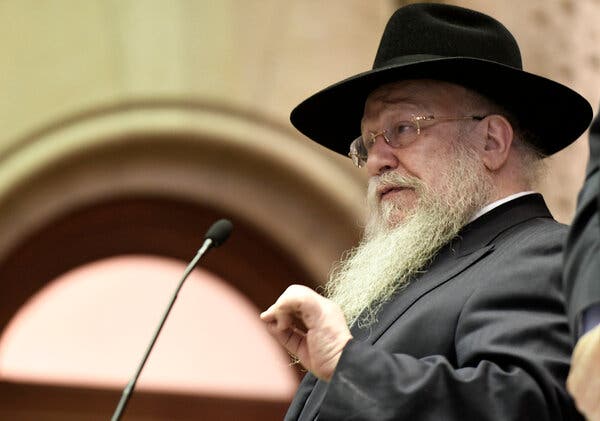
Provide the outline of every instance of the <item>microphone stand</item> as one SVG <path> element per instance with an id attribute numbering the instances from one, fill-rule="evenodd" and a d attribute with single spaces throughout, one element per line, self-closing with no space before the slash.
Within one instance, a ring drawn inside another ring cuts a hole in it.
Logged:
<path id="1" fill-rule="evenodd" d="M 211 246 L 216 245 L 214 240 L 211 238 L 207 238 L 193 259 L 187 267 L 175 291 L 172 296 L 167 308 L 158 326 L 134 375 L 123 391 L 121 398 L 112 416 L 111 421 L 119 421 L 127 405 L 133 390 L 137 382 L 139 376 L 161 331 L 164 324 L 174 304 L 180 290 L 188 276 L 195 267 L 202 256 Z"/>

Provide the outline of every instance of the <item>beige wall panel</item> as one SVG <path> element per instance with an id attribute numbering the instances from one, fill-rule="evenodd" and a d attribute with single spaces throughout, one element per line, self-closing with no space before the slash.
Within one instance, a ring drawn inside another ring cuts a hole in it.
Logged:
<path id="1" fill-rule="evenodd" d="M 0 136 L 0 151 L 15 137 L 56 119 L 82 109 L 92 107 L 101 102 L 114 100 L 119 90 L 120 69 L 111 35 L 113 22 L 106 3 L 101 1 L 46 1 L 24 0 L 0 2 L 0 69 L 0 122 L 2 129 Z"/>

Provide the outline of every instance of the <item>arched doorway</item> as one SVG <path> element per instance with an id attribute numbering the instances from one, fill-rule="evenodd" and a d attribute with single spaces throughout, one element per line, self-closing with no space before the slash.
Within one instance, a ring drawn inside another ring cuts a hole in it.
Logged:
<path id="1" fill-rule="evenodd" d="M 0 329 L 4 329 L 23 304 L 55 278 L 76 267 L 105 258 L 131 253 L 166 257 L 187 261 L 194 255 L 208 226 L 217 219 L 228 216 L 236 227 L 226 246 L 209 254 L 202 266 L 227 282 L 261 310 L 271 303 L 289 283 L 302 282 L 313 286 L 323 281 L 331 262 L 356 240 L 361 213 L 362 180 L 351 176 L 314 146 L 295 138 L 285 130 L 227 110 L 208 108 L 204 105 L 163 103 L 121 106 L 78 116 L 24 138 L 20 148 L 3 157 L 0 178 L 0 224 L 5 234 L 0 241 Z M 3 381 L 0 385 L 8 411 L 26 411 L 36 402 L 37 419 L 70 418 L 105 419 L 111 413 L 121 391 L 58 385 L 20 384 Z M 279 419 L 288 402 L 140 391 L 130 405 L 132 419 L 166 418 L 176 415 L 184 419 L 202 414 L 219 414 L 219 419 L 239 419 L 240 412 L 248 419 Z M 73 410 L 57 409 L 59 401 Z M 227 402 L 226 416 L 222 403 Z"/>

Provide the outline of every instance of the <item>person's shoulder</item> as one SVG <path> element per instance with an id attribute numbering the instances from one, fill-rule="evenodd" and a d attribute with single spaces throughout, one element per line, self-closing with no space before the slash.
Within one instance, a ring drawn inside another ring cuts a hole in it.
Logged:
<path id="1" fill-rule="evenodd" d="M 533 218 L 514 225 L 505 231 L 492 242 L 493 248 L 489 256 L 482 260 L 480 270 L 484 269 L 488 276 L 481 279 L 477 288 L 472 295 L 473 300 L 492 298 L 510 300 L 520 295 L 524 296 L 549 297 L 558 298 L 560 294 L 563 253 L 568 227 L 550 218 Z"/>
<path id="2" fill-rule="evenodd" d="M 590 152 L 588 169 L 587 172 L 588 176 L 595 170 L 597 170 L 600 164 L 600 112 L 594 119 L 591 125 L 589 135 L 589 148 Z"/>
<path id="3" fill-rule="evenodd" d="M 565 240 L 569 228 L 568 225 L 561 223 L 550 217 L 534 217 L 520 222 L 512 226 L 506 230 L 498 237 L 497 242 L 502 243 L 512 243 L 516 245 L 523 243 L 550 243 L 548 244 L 558 243 L 562 244 Z"/>
<path id="4" fill-rule="evenodd" d="M 499 235 L 493 242 L 495 258 L 499 262 L 505 262 L 509 265 L 517 265 L 517 261 L 527 265 L 534 263 L 539 266 L 546 265 L 546 270 L 557 271 L 560 265 L 568 232 L 568 226 L 550 218 L 540 217 L 526 220 L 512 226 Z"/>

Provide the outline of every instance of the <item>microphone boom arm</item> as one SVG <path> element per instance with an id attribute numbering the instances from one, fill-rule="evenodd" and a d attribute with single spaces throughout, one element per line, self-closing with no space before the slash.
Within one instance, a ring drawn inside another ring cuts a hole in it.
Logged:
<path id="1" fill-rule="evenodd" d="M 159 324 L 134 375 L 124 389 L 120 400 L 110 421 L 119 421 L 127 405 L 135 385 L 159 335 L 165 322 L 186 279 L 198 263 L 200 259 L 211 246 L 216 246 L 215 241 L 211 238 L 206 238 L 203 244 L 185 270 L 183 275 L 175 291 L 172 296 L 167 308 L 161 319 Z"/>

